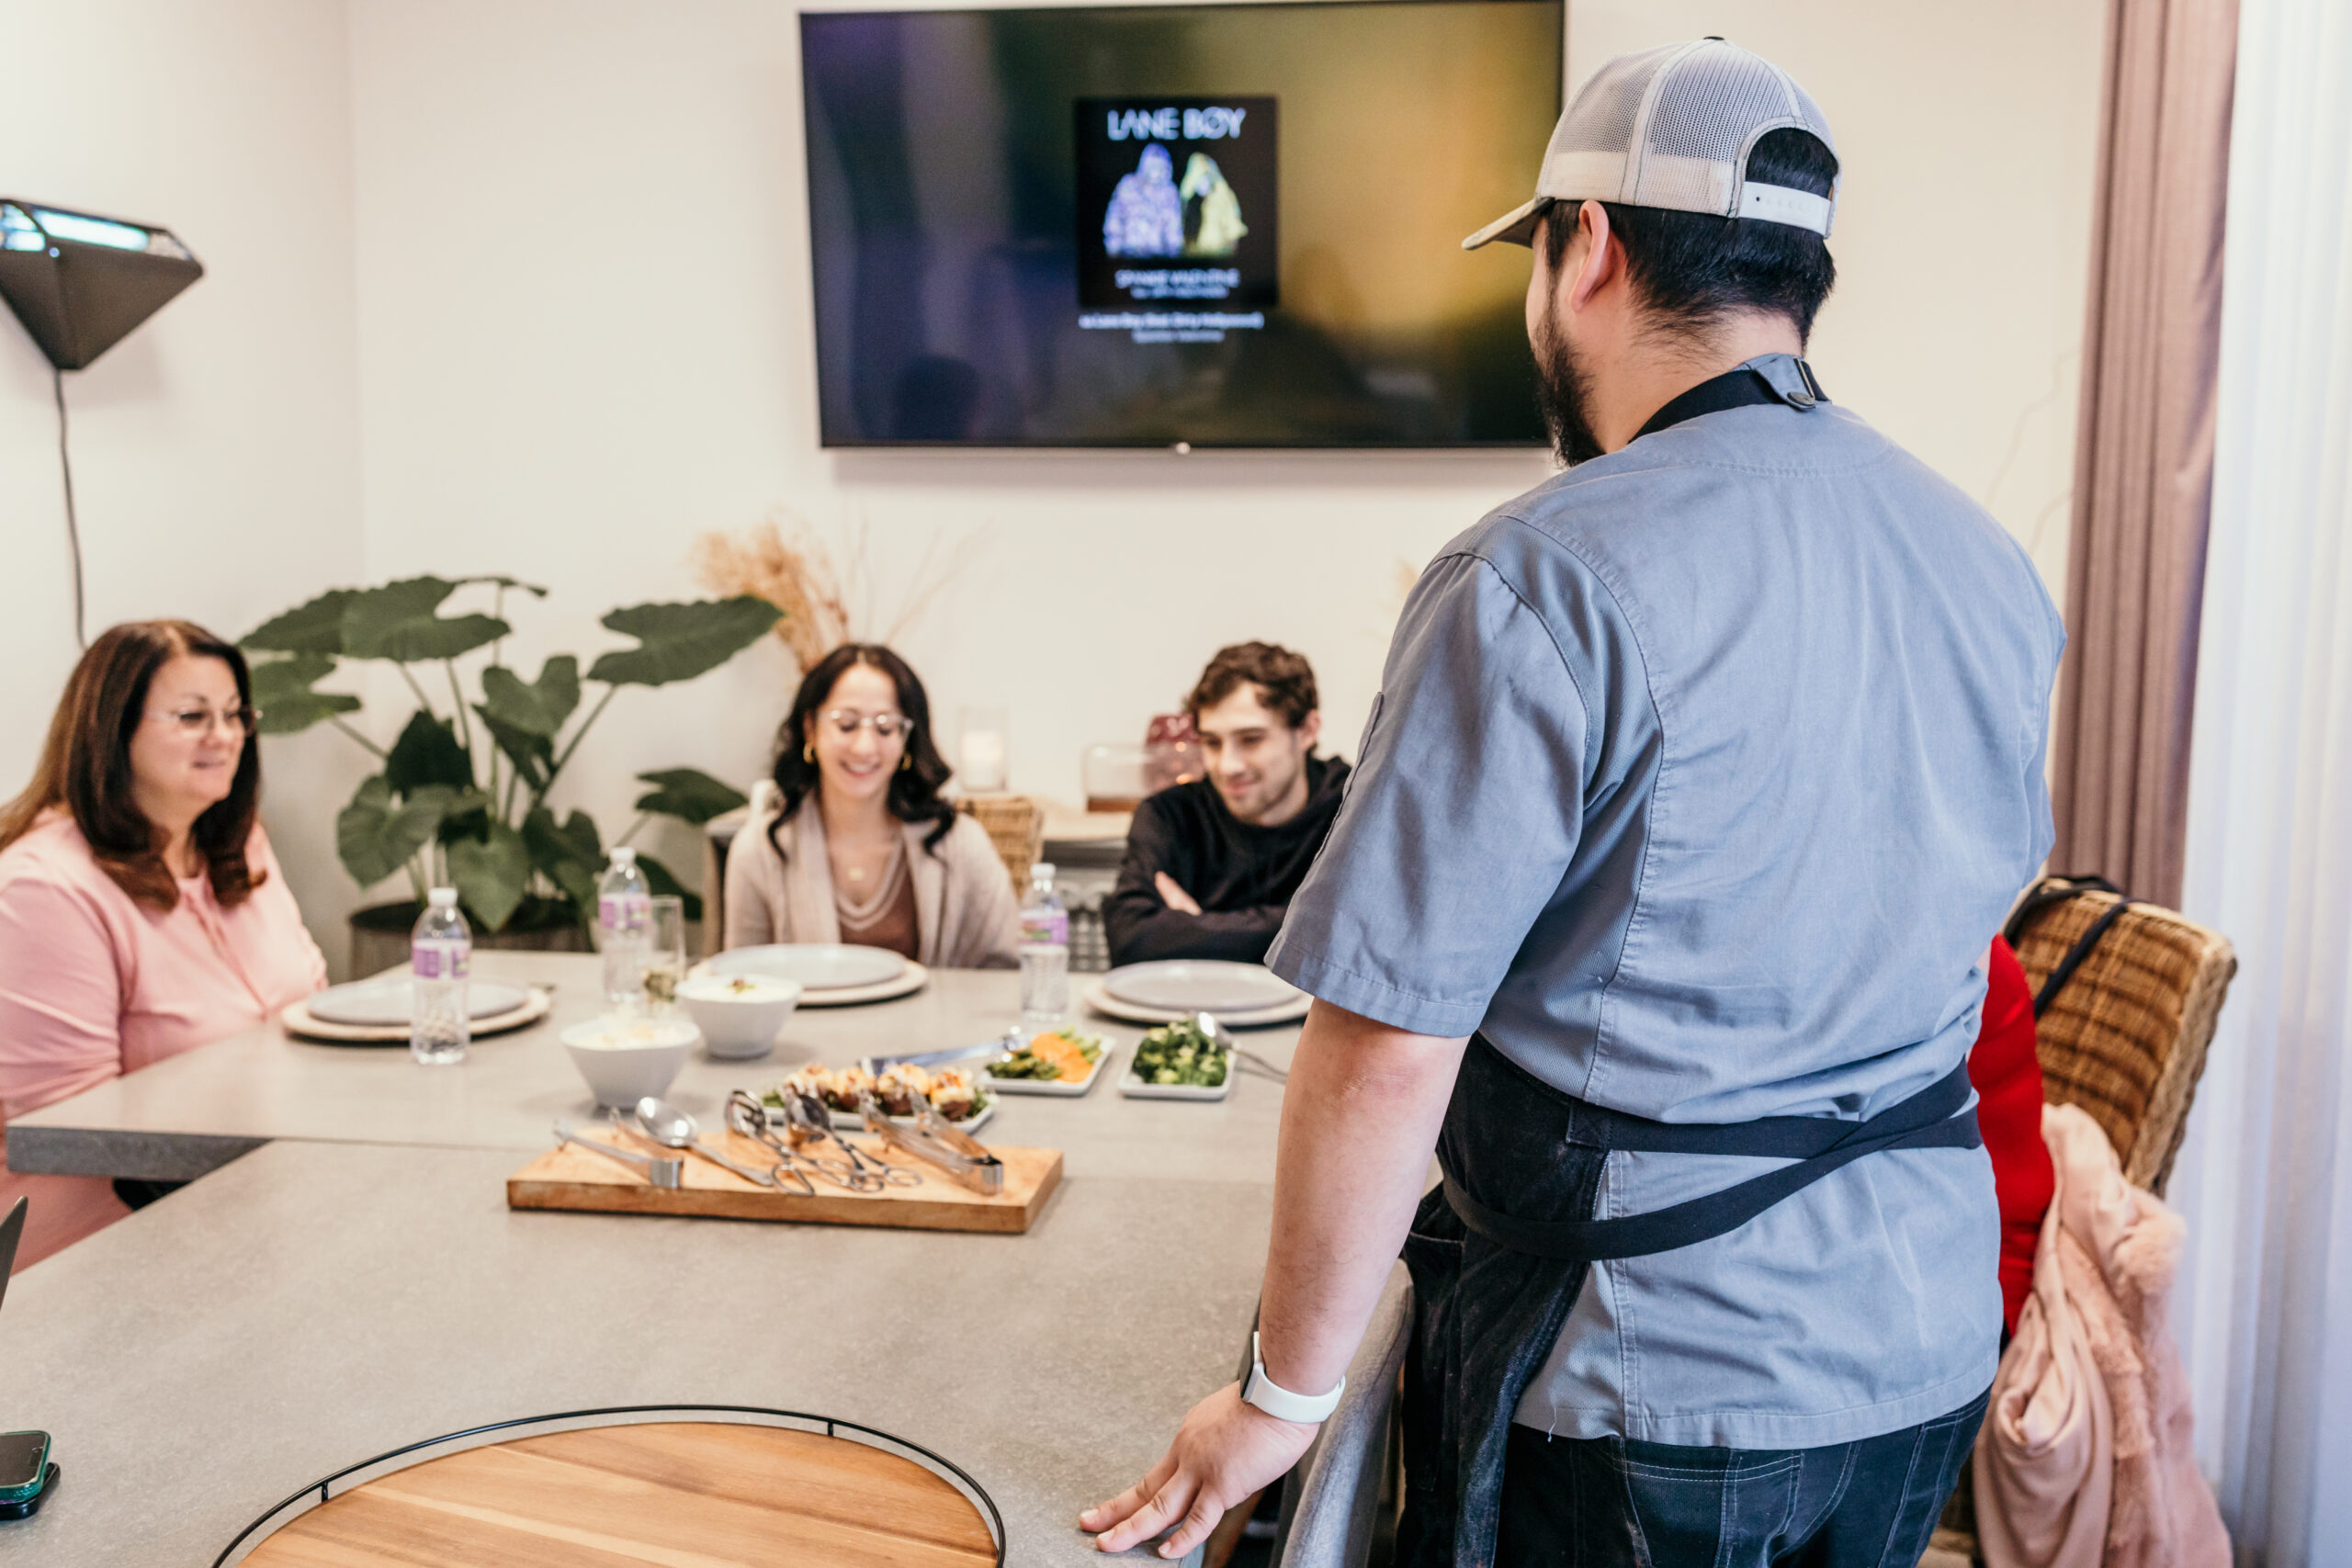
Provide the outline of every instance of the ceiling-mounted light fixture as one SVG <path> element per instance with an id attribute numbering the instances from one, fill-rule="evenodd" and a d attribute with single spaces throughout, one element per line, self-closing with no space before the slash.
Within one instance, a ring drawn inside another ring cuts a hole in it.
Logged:
<path id="1" fill-rule="evenodd" d="M 202 265 L 173 233 L 159 227 L 100 217 L 15 198 L 0 198 L 0 298 L 4 298 L 56 369 L 83 369 L 204 273 Z"/>

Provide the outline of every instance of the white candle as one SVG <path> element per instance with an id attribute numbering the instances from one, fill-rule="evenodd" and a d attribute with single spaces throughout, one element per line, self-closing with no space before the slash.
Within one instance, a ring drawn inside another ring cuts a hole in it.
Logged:
<path id="1" fill-rule="evenodd" d="M 981 792 L 1000 790 L 1006 786 L 1006 742 L 1001 732 L 981 730 L 967 732 L 962 738 L 960 750 L 963 783 L 967 790 Z"/>

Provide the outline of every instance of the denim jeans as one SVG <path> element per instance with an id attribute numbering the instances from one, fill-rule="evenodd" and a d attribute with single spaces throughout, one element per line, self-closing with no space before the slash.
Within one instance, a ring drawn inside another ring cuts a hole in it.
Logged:
<path id="1" fill-rule="evenodd" d="M 1618 1438 L 1555 1439 L 1530 1427 L 1513 1426 L 1509 1439 L 1495 1568 L 1916 1568 L 1986 1413 L 1987 1394 L 1959 1409 L 1914 1427 L 1851 1443 L 1786 1451 L 1674 1446 Z"/>

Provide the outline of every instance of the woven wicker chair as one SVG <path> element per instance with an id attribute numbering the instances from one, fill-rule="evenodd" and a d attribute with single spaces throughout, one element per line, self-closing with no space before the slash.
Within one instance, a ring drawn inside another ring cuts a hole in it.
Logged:
<path id="1" fill-rule="evenodd" d="M 2037 1020 L 2037 1046 L 2047 1103 L 2076 1104 L 2105 1131 L 2131 1182 L 2161 1196 L 2182 1138 L 2191 1101 L 2237 961 L 2229 940 L 2167 908 L 2134 902 L 2113 922 Z M 2091 890 L 2032 911 L 2016 930 L 2013 944 L 2036 995 L 2086 932 L 2121 901 L 2112 893 Z M 1980 1562 L 1976 1549 L 1971 1479 L 1965 1470 L 1936 1535 L 1935 1549 Z M 2027 902 L 2064 880 L 2046 878 L 2027 894 Z"/>
<path id="2" fill-rule="evenodd" d="M 2224 996 L 2237 966 L 2229 940 L 2171 910 L 2135 902 L 2118 919 L 2037 1021 L 2037 1040 L 2047 1102 L 2077 1104 L 2105 1130 L 2130 1181 L 2161 1196 L 2177 1152 Z M 2014 942 L 2021 965 L 2037 992 L 2081 936 L 2120 901 L 2110 893 L 2089 891 L 2034 912 Z"/>
<path id="3" fill-rule="evenodd" d="M 1017 894 L 1026 893 L 1032 870 L 1043 852 L 1045 814 L 1042 803 L 1032 797 L 1011 795 L 968 796 L 959 804 L 984 827 L 1004 864 Z"/>

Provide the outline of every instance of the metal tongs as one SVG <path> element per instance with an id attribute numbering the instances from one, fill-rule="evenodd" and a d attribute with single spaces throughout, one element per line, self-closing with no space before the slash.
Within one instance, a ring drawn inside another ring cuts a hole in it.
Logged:
<path id="1" fill-rule="evenodd" d="M 880 1191 L 885 1185 L 915 1186 L 923 1180 L 919 1172 L 887 1164 L 864 1154 L 832 1130 L 829 1110 L 815 1093 L 787 1086 L 781 1090 L 786 1138 L 793 1155 L 834 1184 L 850 1190 L 868 1193 Z M 840 1153 L 836 1156 L 809 1152 L 829 1143 Z"/>
<path id="2" fill-rule="evenodd" d="M 659 1189 L 678 1189 L 682 1186 L 683 1158 L 674 1155 L 641 1155 L 581 1136 L 576 1123 L 569 1117 L 561 1117 L 555 1122 L 553 1131 L 558 1142 L 575 1145 L 632 1168 L 646 1179 L 650 1186 Z"/>
<path id="3" fill-rule="evenodd" d="M 1004 1167 L 985 1146 L 939 1116 L 922 1096 L 912 1097 L 913 1129 L 901 1127 L 882 1111 L 870 1093 L 860 1094 L 860 1108 L 866 1128 L 888 1146 L 943 1169 L 954 1181 L 985 1196 L 999 1196 L 1003 1189 Z"/>
<path id="4" fill-rule="evenodd" d="M 731 1131 L 759 1143 L 777 1157 L 774 1171 L 779 1190 L 785 1179 L 796 1183 L 804 1195 L 816 1196 L 810 1172 L 834 1179 L 831 1173 L 806 1156 L 797 1154 L 775 1134 L 774 1125 L 781 1112 L 774 1112 L 747 1090 L 736 1089 L 729 1092 L 725 1113 L 726 1123 Z"/>

